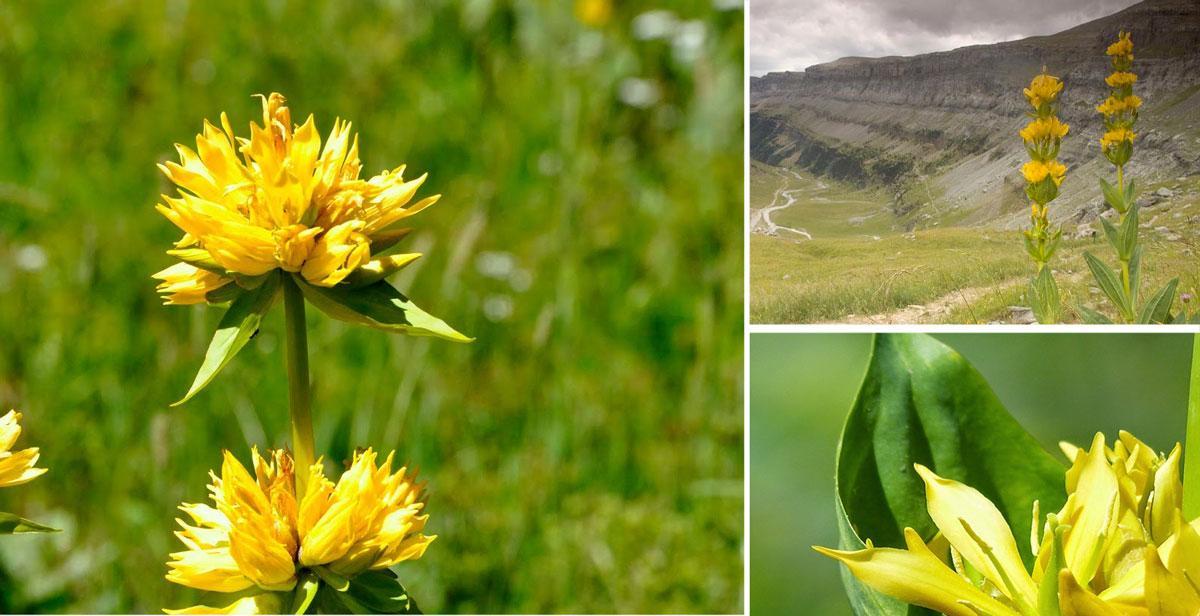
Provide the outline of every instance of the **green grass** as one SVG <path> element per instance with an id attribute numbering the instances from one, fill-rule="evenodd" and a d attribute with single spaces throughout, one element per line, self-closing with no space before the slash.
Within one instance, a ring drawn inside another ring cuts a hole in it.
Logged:
<path id="1" fill-rule="evenodd" d="M 440 536 L 423 559 L 396 569 L 426 612 L 730 612 L 742 610 L 742 251 L 742 13 L 704 1 L 676 0 L 655 5 L 703 27 L 704 39 L 693 55 L 667 39 L 636 40 L 629 25 L 640 10 L 622 4 L 607 25 L 593 30 L 575 20 L 569 3 L 245 3 L 227 0 L 202 4 L 41 2 L 0 4 L 0 124 L 7 144 L 0 151 L 0 407 L 26 410 L 24 445 L 40 446 L 47 476 L 0 493 L 0 508 L 63 527 L 61 535 L 0 538 L 0 612 L 152 612 L 193 602 L 198 594 L 163 580 L 178 503 L 199 500 L 224 447 L 247 459 L 249 445 L 286 446 L 288 434 L 280 313 L 268 317 L 259 335 L 208 389 L 185 406 L 172 409 L 199 365 L 219 310 L 160 306 L 149 275 L 171 263 L 163 252 L 179 234 L 152 206 L 170 188 L 154 167 L 224 109 L 240 132 L 258 113 L 253 93 L 282 91 L 298 119 L 312 112 L 325 135 L 337 115 L 356 122 L 367 173 L 406 162 L 443 201 L 415 218 L 410 246 L 428 256 L 393 281 L 425 308 L 478 339 L 471 345 L 389 336 L 309 314 L 317 448 L 336 464 L 359 445 L 397 451 L 430 482 L 429 531 Z M 647 90 L 656 94 L 644 107 L 623 103 L 621 91 Z"/>

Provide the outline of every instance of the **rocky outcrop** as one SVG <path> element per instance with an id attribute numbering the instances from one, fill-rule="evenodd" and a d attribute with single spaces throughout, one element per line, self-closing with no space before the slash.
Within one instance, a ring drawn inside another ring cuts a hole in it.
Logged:
<path id="1" fill-rule="evenodd" d="M 1073 127 L 1062 153 L 1063 161 L 1082 172 L 1084 166 L 1093 166 L 1102 122 L 1093 108 L 1108 94 L 1103 78 L 1110 72 L 1103 51 L 1122 29 L 1132 32 L 1136 47 L 1137 92 L 1146 102 L 1139 128 L 1138 152 L 1132 171 L 1173 177 L 1200 172 L 1200 141 L 1176 137 L 1200 121 L 1200 0 L 1147 0 L 1117 13 L 1053 35 L 908 57 L 845 58 L 798 72 L 775 73 L 751 79 L 751 156 L 769 164 L 802 168 L 831 177 L 895 186 L 897 194 L 905 194 L 907 185 L 919 180 L 933 188 L 923 192 L 973 210 L 966 223 L 989 223 L 1021 209 L 1017 182 L 1004 182 L 1004 173 L 1014 173 L 1025 155 L 1016 133 L 1025 121 L 1026 105 L 1020 90 L 1045 66 L 1065 82 L 1059 113 Z M 1079 197 L 1058 210 L 1061 218 L 1075 217 L 1098 193 L 1079 181 Z"/>

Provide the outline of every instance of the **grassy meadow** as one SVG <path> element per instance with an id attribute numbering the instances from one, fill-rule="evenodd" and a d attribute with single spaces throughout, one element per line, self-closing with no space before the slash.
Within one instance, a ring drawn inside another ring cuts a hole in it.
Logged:
<path id="1" fill-rule="evenodd" d="M 173 190 L 155 167 L 224 110 L 241 135 L 259 114 L 255 93 L 283 92 L 297 121 L 313 113 L 324 136 L 338 115 L 356 123 L 366 175 L 407 162 L 410 174 L 430 173 L 421 194 L 444 194 L 439 204 L 410 220 L 417 229 L 406 243 L 427 256 L 392 280 L 419 304 L 477 340 L 470 345 L 395 336 L 345 325 L 308 310 L 317 450 L 338 463 L 360 445 L 396 451 L 429 481 L 428 532 L 439 536 L 423 559 L 396 568 L 422 609 L 433 612 L 732 612 L 742 610 L 743 449 L 742 372 L 742 8 L 710 0 L 663 0 L 651 7 L 619 2 L 585 24 L 569 4 L 526 1 L 311 3 L 49 2 L 0 4 L 0 131 L 0 408 L 26 411 L 21 446 L 40 446 L 47 474 L 29 484 L 0 491 L 0 508 L 63 528 L 59 535 L 0 537 L 0 612 L 150 612 L 192 604 L 200 594 L 163 580 L 179 503 L 205 500 L 207 476 L 227 447 L 246 462 L 250 446 L 283 447 L 289 438 L 281 311 L 276 308 L 255 339 L 206 390 L 181 408 L 167 408 L 190 384 L 221 312 L 217 308 L 160 306 L 150 275 L 172 262 L 164 253 L 179 231 L 153 209 L 161 194 Z"/>
<path id="2" fill-rule="evenodd" d="M 771 219 L 777 224 L 805 229 L 814 236 L 810 240 L 783 233 L 773 236 L 757 233 L 750 236 L 750 319 L 755 323 L 857 322 L 861 323 L 928 322 L 979 324 L 1011 320 L 1011 306 L 1030 306 L 1025 294 L 1033 269 L 1018 230 L 956 225 L 962 212 L 947 211 L 911 233 L 895 226 L 896 217 L 886 209 L 887 196 L 880 191 L 856 189 L 831 180 L 804 175 L 788 177 L 783 170 L 755 162 L 751 178 L 751 207 L 758 209 L 787 202 L 773 196 L 792 189 L 797 199 L 791 207 L 774 211 Z M 1173 277 L 1180 277 L 1179 292 L 1198 296 L 1200 273 L 1195 256 L 1200 235 L 1200 175 L 1141 186 L 1140 192 L 1147 195 L 1164 186 L 1175 193 L 1169 207 L 1159 205 L 1141 210 L 1142 292 L 1146 298 Z M 1102 237 L 1070 238 L 1076 225 L 1064 224 L 1065 237 L 1052 263 L 1067 311 L 1065 319 L 1073 323 L 1080 320 L 1071 307 L 1079 304 L 1115 316 L 1088 269 L 1082 253 L 1086 250 L 1115 265 L 1116 256 Z"/>

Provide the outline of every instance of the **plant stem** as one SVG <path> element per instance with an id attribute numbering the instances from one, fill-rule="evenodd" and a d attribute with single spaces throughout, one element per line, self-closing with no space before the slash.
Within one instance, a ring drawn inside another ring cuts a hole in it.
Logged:
<path id="1" fill-rule="evenodd" d="M 283 284 L 286 331 L 286 352 L 289 387 L 289 406 L 292 430 L 292 444 L 295 466 L 297 495 L 302 499 L 308 482 L 309 469 L 314 462 L 314 440 L 311 413 L 311 393 L 308 361 L 304 298 L 295 280 L 289 275 L 285 275 Z"/>
<path id="2" fill-rule="evenodd" d="M 1183 512 L 1185 520 L 1193 520 L 1200 515 L 1200 335 L 1194 335 L 1192 360 L 1190 376 L 1186 439 L 1184 451 L 1183 484 Z"/>

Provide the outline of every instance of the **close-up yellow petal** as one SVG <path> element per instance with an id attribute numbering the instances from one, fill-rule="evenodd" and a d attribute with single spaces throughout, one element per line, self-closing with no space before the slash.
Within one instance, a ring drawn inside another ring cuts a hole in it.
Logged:
<path id="1" fill-rule="evenodd" d="M 926 467 L 918 464 L 915 468 L 925 482 L 927 507 L 931 517 L 943 535 L 971 566 L 982 573 L 993 585 L 1004 591 L 1017 603 L 1031 606 L 1037 604 L 1037 589 L 1022 561 L 1011 528 L 995 505 L 978 491 L 961 483 L 941 477 Z"/>
<path id="2" fill-rule="evenodd" d="M 1086 586 L 1099 569 L 1105 546 L 1114 536 L 1117 523 L 1119 503 L 1119 491 L 1117 479 L 1109 465 L 1105 454 L 1104 435 L 1097 433 L 1088 452 L 1077 457 L 1067 475 L 1067 489 L 1071 496 L 1068 504 L 1061 517 L 1072 525 L 1065 538 L 1064 549 L 1067 565 L 1080 583 Z"/>
<path id="3" fill-rule="evenodd" d="M 929 549 L 913 529 L 905 529 L 907 549 L 881 548 L 868 547 L 857 551 L 842 551 L 819 547 L 813 547 L 817 552 L 840 561 L 861 582 L 882 593 L 911 604 L 937 610 L 948 616 L 1020 616 L 1020 612 L 1004 604 L 980 590 L 948 567 Z"/>
<path id="4" fill-rule="evenodd" d="M 176 610 L 166 609 L 162 610 L 168 614 L 235 614 L 244 615 L 267 614 L 278 614 L 283 612 L 283 602 L 279 595 L 274 593 L 262 593 L 240 598 L 224 607 L 211 607 L 204 604 Z"/>

